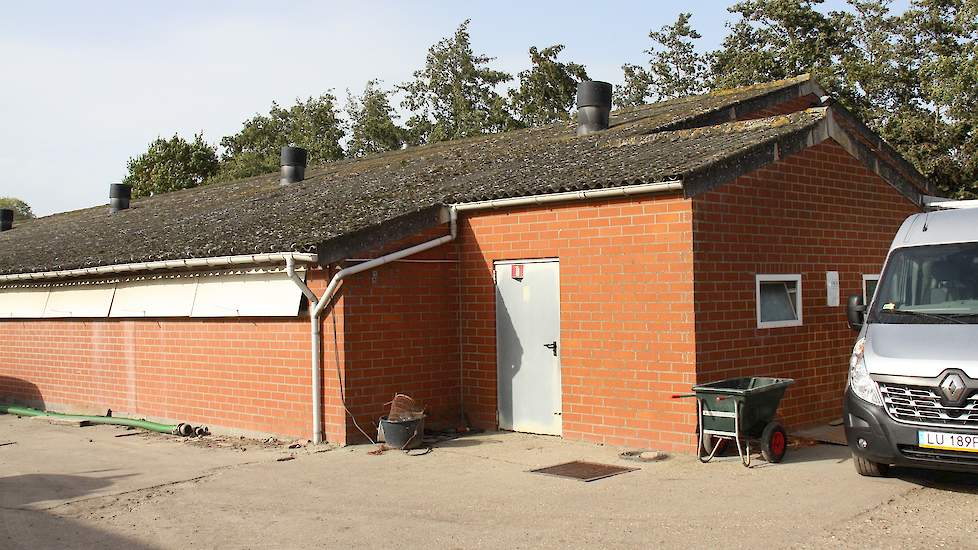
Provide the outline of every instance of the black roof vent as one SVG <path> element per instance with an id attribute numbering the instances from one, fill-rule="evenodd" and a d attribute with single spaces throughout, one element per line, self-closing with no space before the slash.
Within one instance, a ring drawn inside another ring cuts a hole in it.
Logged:
<path id="1" fill-rule="evenodd" d="M 302 181 L 304 178 L 305 169 L 307 165 L 308 152 L 304 148 L 292 146 L 284 146 L 281 151 L 281 174 L 280 185 L 286 185 Z"/>
<path id="2" fill-rule="evenodd" d="M 608 129 L 612 100 L 612 85 L 606 82 L 598 81 L 583 81 L 578 84 L 577 91 L 578 120 L 577 135 L 584 135 Z"/>
<path id="3" fill-rule="evenodd" d="M 112 213 L 113 213 L 130 208 L 132 186 L 131 185 L 120 183 L 110 184 L 110 190 L 109 194 L 110 198 L 110 208 Z"/>
<path id="4" fill-rule="evenodd" d="M 11 230 L 13 226 L 14 214 L 14 210 L 10 209 L 0 209 L 0 232 Z"/>

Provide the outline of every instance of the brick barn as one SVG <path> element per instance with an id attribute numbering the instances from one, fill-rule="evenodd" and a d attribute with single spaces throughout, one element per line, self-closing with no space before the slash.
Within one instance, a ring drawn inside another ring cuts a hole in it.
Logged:
<path id="1" fill-rule="evenodd" d="M 201 187 L 132 201 L 117 196 L 118 212 L 102 206 L 16 223 L 0 239 L 0 399 L 65 412 L 114 412 L 161 420 L 193 422 L 240 433 L 319 438 L 341 444 L 363 440 L 352 420 L 371 434 L 394 392 L 407 393 L 426 404 L 432 424 L 527 431 L 601 443 L 691 451 L 695 444 L 695 406 L 669 397 L 702 381 L 753 373 L 796 378 L 781 408 L 784 422 L 794 427 L 838 417 L 852 337 L 845 323 L 844 298 L 873 284 L 892 236 L 905 216 L 918 211 L 929 184 L 900 155 L 834 102 L 807 75 L 792 79 L 615 111 L 603 130 L 599 105 L 581 104 L 582 119 L 598 126 L 580 136 L 573 122 L 418 147 L 308 168 L 295 148 L 285 152 L 284 186 L 278 174 Z"/>

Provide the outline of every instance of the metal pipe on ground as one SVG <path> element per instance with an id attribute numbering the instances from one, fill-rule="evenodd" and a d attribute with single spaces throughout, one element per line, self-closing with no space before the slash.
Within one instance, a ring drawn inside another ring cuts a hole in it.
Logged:
<path id="1" fill-rule="evenodd" d="M 0 405 L 0 413 L 11 414 L 23 417 L 45 417 L 88 422 L 92 424 L 115 425 L 139 428 L 154 432 L 185 436 L 194 435 L 195 431 L 193 426 L 187 423 L 171 424 L 163 424 L 140 419 L 92 415 L 79 415 L 59 413 L 12 405 Z"/>

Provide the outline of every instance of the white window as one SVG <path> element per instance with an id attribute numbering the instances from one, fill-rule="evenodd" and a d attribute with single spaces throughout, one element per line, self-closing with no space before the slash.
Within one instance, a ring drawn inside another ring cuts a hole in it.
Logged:
<path id="1" fill-rule="evenodd" d="M 880 278 L 880 274 L 863 274 L 863 292 L 864 304 L 868 305 L 873 297 Z"/>
<path id="2" fill-rule="evenodd" d="M 802 325 L 802 299 L 801 274 L 758 274 L 756 278 L 756 294 L 757 324 L 758 328 L 769 328 L 798 326 Z"/>

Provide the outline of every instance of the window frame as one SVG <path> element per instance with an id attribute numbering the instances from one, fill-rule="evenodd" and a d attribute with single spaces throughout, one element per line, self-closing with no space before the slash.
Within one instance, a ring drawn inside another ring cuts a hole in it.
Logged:
<path id="1" fill-rule="evenodd" d="M 875 274 L 862 274 L 862 292 L 864 300 L 864 305 L 868 307 L 873 297 L 874 296 L 867 293 L 867 283 L 870 281 L 875 281 L 877 284 L 877 289 L 879 284 L 881 273 Z"/>
<path id="2" fill-rule="evenodd" d="M 801 274 L 755 274 L 755 303 L 757 328 L 761 329 L 803 326 L 802 278 Z M 796 319 L 791 320 L 771 321 L 762 321 L 761 310 L 761 284 L 767 282 L 794 282 L 796 289 L 796 298 L 795 305 Z"/>

